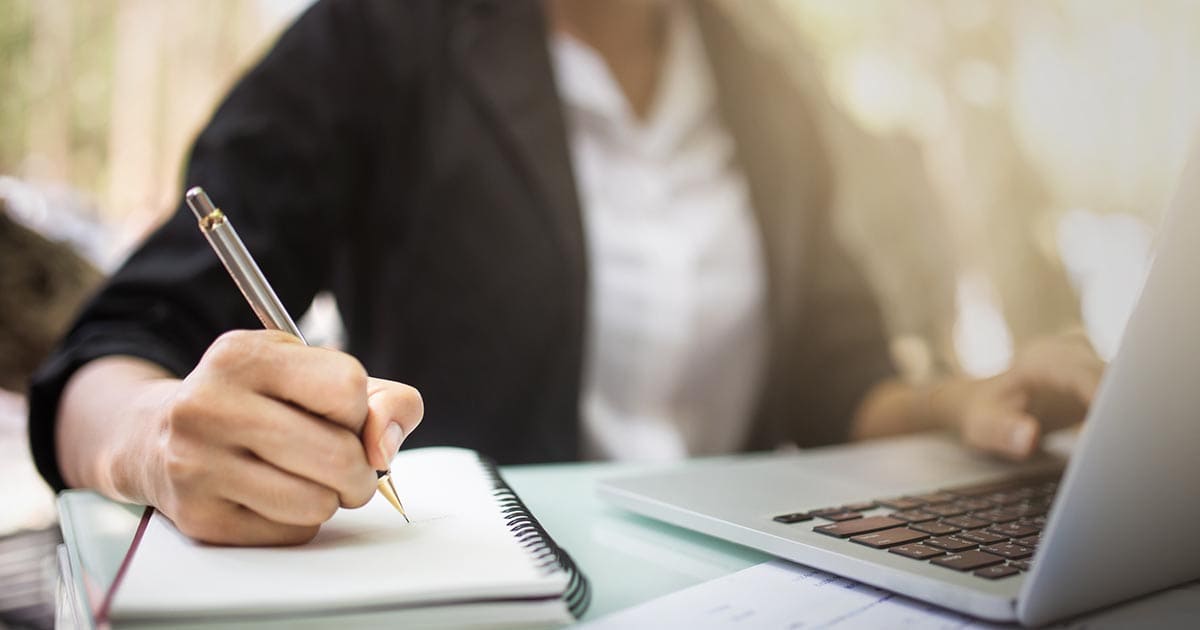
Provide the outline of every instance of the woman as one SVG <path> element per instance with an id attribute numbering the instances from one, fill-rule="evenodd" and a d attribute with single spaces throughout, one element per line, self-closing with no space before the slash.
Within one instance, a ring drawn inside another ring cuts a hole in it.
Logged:
<path id="1" fill-rule="evenodd" d="M 895 381 L 877 305 L 833 238 L 828 211 L 828 168 L 803 100 L 779 66 L 743 42 L 712 6 L 642 0 L 442 1 L 330 0 L 308 11 L 234 89 L 194 145 L 186 185 L 202 185 L 233 220 L 291 312 L 299 314 L 322 288 L 335 292 L 347 327 L 348 354 L 302 346 L 285 335 L 261 330 L 183 208 L 139 249 L 92 304 L 40 375 L 31 394 L 31 439 L 43 474 L 53 485 L 91 486 L 114 498 L 157 505 L 189 536 L 223 544 L 291 543 L 309 539 L 338 506 L 361 506 L 374 488 L 374 474 L 399 445 L 454 444 L 476 448 L 504 463 L 603 457 L 668 457 L 797 443 L 804 446 L 943 426 L 959 428 L 974 445 L 1019 457 L 1033 451 L 1042 424 L 1026 413 L 1028 398 L 1048 391 L 1086 402 L 1096 377 L 1091 365 L 1064 373 L 1025 368 L 989 382 L 951 380 L 923 389 Z M 1040 418 L 1057 425 L 1079 414 Z"/>

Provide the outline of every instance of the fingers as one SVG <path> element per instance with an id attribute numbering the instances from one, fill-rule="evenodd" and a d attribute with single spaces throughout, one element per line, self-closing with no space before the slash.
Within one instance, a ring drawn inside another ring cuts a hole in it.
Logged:
<path id="1" fill-rule="evenodd" d="M 182 533 L 201 542 L 220 545 L 265 546 L 278 546 L 303 544 L 315 537 L 319 530 L 318 525 L 294 525 L 275 522 L 245 507 L 224 499 L 210 499 L 205 501 L 197 501 L 185 506 L 183 510 L 172 513 L 164 512 Z"/>
<path id="2" fill-rule="evenodd" d="M 1103 375 L 1103 365 L 1083 361 L 1064 361 L 1050 368 L 1040 369 L 1018 368 L 1016 373 L 1023 387 L 1033 393 L 1041 391 L 1070 396 L 1076 402 L 1083 405 L 1091 405 Z"/>
<path id="3" fill-rule="evenodd" d="M 191 438 L 200 444 L 219 445 L 229 452 L 250 451 L 260 459 L 284 471 L 331 489 L 338 495 L 340 505 L 355 508 L 366 503 L 374 493 L 375 475 L 367 461 L 359 438 L 350 430 L 316 417 L 291 405 L 241 389 L 226 389 L 200 383 L 189 387 L 175 404 L 169 424 L 181 442 Z M 233 484 L 241 483 L 239 479 L 233 478 L 227 481 Z"/>
<path id="4" fill-rule="evenodd" d="M 338 493 L 329 488 L 286 472 L 247 455 L 236 459 L 220 473 L 224 497 L 233 503 L 243 506 L 270 521 L 283 525 L 315 527 L 330 519 L 341 505 Z"/>
<path id="5" fill-rule="evenodd" d="M 1039 421 L 1043 432 L 1054 431 L 1077 423 L 1083 420 L 1094 398 L 1102 377 L 1102 367 L 1098 362 L 1091 363 L 1081 358 L 1075 361 L 1066 356 L 1061 363 L 1052 368 L 1032 370 L 1025 368 L 1018 368 L 1015 373 L 1019 386 L 1025 393 L 1029 401 L 1025 410 Z"/>
<path id="6" fill-rule="evenodd" d="M 964 427 L 964 441 L 970 446 L 1015 460 L 1026 459 L 1035 452 L 1041 436 L 1041 428 L 1037 419 L 1027 414 L 1014 412 L 1009 414 L 978 419 Z"/>
<path id="7" fill-rule="evenodd" d="M 232 331 L 221 336 L 211 345 L 201 362 L 202 367 L 212 372 L 214 377 L 230 386 L 248 388 L 270 397 L 289 402 L 358 433 L 366 418 L 367 373 L 361 364 L 348 354 L 322 348 L 305 346 L 293 336 L 277 331 Z"/>
<path id="8" fill-rule="evenodd" d="M 1076 395 L 1079 401 L 1086 405 L 1090 406 L 1094 399 L 1102 379 L 1103 373 L 1103 364 L 1086 364 L 1075 370 L 1068 377 L 1067 389 Z"/>
<path id="9" fill-rule="evenodd" d="M 962 421 L 961 428 L 963 440 L 970 446 L 1015 460 L 1025 459 L 1034 453 L 1039 443 L 1042 431 L 1041 423 L 1026 411 L 1028 400 L 1027 391 L 1017 382 L 1005 376 L 976 383 Z"/>
<path id="10" fill-rule="evenodd" d="M 284 495 L 298 492 L 300 497 L 320 502 L 321 489 L 297 486 L 310 483 L 279 477 L 285 473 L 248 467 L 249 457 L 235 455 L 227 450 L 197 440 L 175 439 L 167 452 L 164 474 L 170 480 L 169 491 L 156 501 L 156 507 L 172 520 L 183 534 L 200 541 L 216 544 L 265 545 L 296 544 L 308 541 L 316 534 L 320 521 L 312 522 L 319 514 L 297 514 L 297 510 L 310 509 L 301 504 L 291 504 Z M 281 518 L 283 522 L 273 520 L 241 505 L 229 496 L 235 496 Z"/>
<path id="11" fill-rule="evenodd" d="M 364 456 L 363 448 L 357 435 L 346 429 L 279 401 L 260 397 L 249 398 L 241 409 L 256 421 L 245 423 L 237 444 L 252 452 L 260 459 L 284 471 L 334 490 L 342 507 L 359 507 L 369 501 L 374 492 L 376 476 Z"/>
<path id="12" fill-rule="evenodd" d="M 1086 405 L 1091 403 L 1101 381 L 1105 366 L 1084 337 L 1071 335 L 1045 338 L 1033 342 L 1020 354 L 1012 370 L 1028 388 L 1056 390 L 1075 397 L 1079 403 Z"/>
<path id="13" fill-rule="evenodd" d="M 410 386 L 380 378 L 369 378 L 368 411 L 362 434 L 362 443 L 371 466 L 376 470 L 386 470 L 402 442 L 419 424 L 423 417 L 423 402 L 418 391 Z"/>
<path id="14" fill-rule="evenodd" d="M 247 546 L 284 546 L 304 544 L 312 540 L 319 531 L 319 525 L 288 525 L 274 522 L 244 507 L 231 504 L 229 517 L 224 524 L 223 531 L 214 536 L 216 543 Z"/>
<path id="15" fill-rule="evenodd" d="M 296 544 L 312 539 L 320 525 L 342 507 L 358 507 L 369 501 L 376 488 L 376 469 L 386 469 L 400 442 L 420 424 L 424 408 L 417 390 L 399 383 L 368 377 L 362 365 L 347 354 L 305 346 L 292 336 L 275 331 L 235 331 L 221 336 L 207 351 L 198 366 L 173 391 L 161 414 L 155 456 L 165 481 L 154 501 L 190 537 L 217 544 Z"/>

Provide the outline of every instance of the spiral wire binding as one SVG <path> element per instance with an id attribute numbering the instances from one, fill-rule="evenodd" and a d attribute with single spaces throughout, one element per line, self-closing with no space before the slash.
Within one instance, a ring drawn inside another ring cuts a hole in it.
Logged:
<path id="1" fill-rule="evenodd" d="M 567 552 L 556 544 L 523 502 L 503 479 L 495 463 L 482 455 L 480 460 L 493 485 L 493 495 L 497 500 L 508 527 L 520 545 L 529 551 L 537 567 L 547 574 L 560 569 L 566 572 L 570 578 L 562 596 L 572 615 L 579 619 L 591 603 L 590 583 Z"/>

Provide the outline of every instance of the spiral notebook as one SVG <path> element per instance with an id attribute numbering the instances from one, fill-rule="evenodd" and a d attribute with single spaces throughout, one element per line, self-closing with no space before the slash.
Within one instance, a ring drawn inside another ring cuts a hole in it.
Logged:
<path id="1" fill-rule="evenodd" d="M 260 620 L 331 621 L 330 616 L 348 615 L 359 625 L 375 617 L 408 626 L 482 627 L 556 625 L 573 621 L 586 607 L 589 597 L 587 581 L 507 485 L 493 465 L 471 450 L 439 447 L 404 451 L 392 462 L 392 471 L 412 524 L 408 523 L 379 495 L 363 508 L 339 511 L 309 544 L 280 548 L 235 548 L 203 545 L 184 537 L 162 514 L 154 514 L 114 596 L 110 618 L 115 623 L 210 621 L 225 623 Z"/>

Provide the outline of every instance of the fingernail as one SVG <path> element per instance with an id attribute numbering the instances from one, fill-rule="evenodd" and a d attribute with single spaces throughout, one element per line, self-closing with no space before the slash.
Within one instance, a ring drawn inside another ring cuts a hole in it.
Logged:
<path id="1" fill-rule="evenodd" d="M 1015 427 L 1010 435 L 1010 444 L 1013 451 L 1019 454 L 1024 454 L 1030 452 L 1033 447 L 1033 442 L 1036 436 L 1036 428 L 1031 422 L 1022 422 Z"/>
<path id="2" fill-rule="evenodd" d="M 403 429 L 398 423 L 390 422 L 385 429 L 384 433 L 380 441 L 380 448 L 385 461 L 389 462 L 396 454 L 403 437 Z"/>

